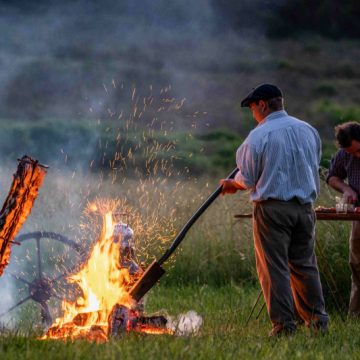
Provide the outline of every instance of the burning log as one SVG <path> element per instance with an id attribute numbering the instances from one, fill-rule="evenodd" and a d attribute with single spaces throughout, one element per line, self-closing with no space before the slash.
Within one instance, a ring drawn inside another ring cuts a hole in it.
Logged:
<path id="1" fill-rule="evenodd" d="M 164 316 L 160 315 L 154 315 L 156 316 L 151 316 L 145 317 L 147 316 L 142 316 L 138 317 L 138 324 L 145 327 L 146 326 L 153 326 L 161 328 L 166 328 L 168 321 Z"/>
<path id="2" fill-rule="evenodd" d="M 107 341 L 108 340 L 107 338 L 106 331 L 104 331 L 103 327 L 97 325 L 93 325 L 87 333 L 84 333 L 84 336 L 80 337 L 80 339 L 82 339 L 90 341 L 99 343 L 103 343 Z"/>
<path id="3" fill-rule="evenodd" d="M 60 339 L 64 339 L 68 338 L 72 340 L 86 340 L 99 343 L 103 343 L 107 341 L 106 328 L 98 325 L 93 325 L 88 327 L 80 328 L 74 326 L 74 323 L 70 322 L 61 326 L 54 326 L 48 329 L 45 338 Z"/>
<path id="4" fill-rule="evenodd" d="M 122 335 L 125 331 L 130 330 L 135 327 L 136 321 L 136 317 L 132 311 L 128 308 L 120 304 L 116 304 L 113 308 L 109 316 L 108 321 L 108 337 L 117 337 Z"/>
<path id="5" fill-rule="evenodd" d="M 118 337 L 122 335 L 128 331 L 134 331 L 148 333 L 158 334 L 162 334 L 166 333 L 170 334 L 174 333 L 171 330 L 167 329 L 167 325 L 168 321 L 164 316 L 146 316 L 139 314 L 135 311 L 124 306 L 119 304 L 116 304 L 113 309 L 109 316 L 108 321 L 108 338 Z"/>
<path id="6" fill-rule="evenodd" d="M 78 313 L 73 319 L 73 323 L 78 326 L 86 326 L 86 324 L 92 323 L 96 324 L 105 321 L 107 321 L 106 316 L 106 311 L 102 310 L 97 310 L 99 311 Z"/>
<path id="7" fill-rule="evenodd" d="M 102 320 L 106 312 L 102 311 L 98 311 L 82 313 L 77 314 L 72 321 L 65 323 L 60 326 L 56 325 L 49 328 L 43 338 L 62 339 L 68 338 L 72 340 L 84 339 L 90 341 L 94 341 L 98 343 L 106 342 L 110 338 L 119 338 L 127 332 L 131 331 L 155 334 L 173 334 L 174 332 L 167 328 L 168 320 L 163 316 L 145 316 L 132 309 L 120 304 L 116 304 L 109 315 L 107 320 Z"/>
<path id="8" fill-rule="evenodd" d="M 7 197 L 3 206 L 0 212 L 0 277 L 9 261 L 11 250 L 11 243 L 30 213 L 35 200 L 38 194 L 38 191 L 46 174 L 47 167 L 38 163 L 39 162 L 27 156 L 23 156 L 19 161 L 17 171 L 14 175 L 13 181 Z"/>
<path id="9" fill-rule="evenodd" d="M 71 337 L 75 329 L 73 323 L 67 323 L 60 326 L 53 326 L 48 329 L 46 335 L 48 337 L 56 339 L 58 338 Z"/>

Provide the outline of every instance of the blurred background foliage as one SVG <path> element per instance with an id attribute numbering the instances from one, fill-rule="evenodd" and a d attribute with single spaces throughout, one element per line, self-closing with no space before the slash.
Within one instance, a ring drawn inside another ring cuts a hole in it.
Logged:
<path id="1" fill-rule="evenodd" d="M 234 167 L 235 150 L 255 124 L 248 110 L 240 108 L 239 101 L 251 88 L 262 82 L 274 82 L 284 90 L 287 110 L 315 126 L 322 136 L 324 144 L 322 165 L 326 166 L 335 148 L 333 141 L 333 127 L 340 122 L 359 119 L 360 113 L 358 98 L 360 71 L 358 66 L 360 26 L 357 20 L 359 2 L 348 0 L 340 4 L 334 0 L 303 2 L 293 0 L 228 2 L 220 0 L 183 1 L 143 0 L 117 2 L 110 0 L 85 2 L 81 1 L 2 1 L 1 7 L 0 23 L 2 52 L 0 56 L 0 152 L 3 162 L 27 152 L 49 164 L 66 162 L 74 168 L 89 168 L 92 172 L 108 170 L 114 152 L 128 150 L 134 137 L 150 124 L 153 118 L 159 119 L 152 135 L 159 143 L 173 141 L 175 147 L 164 156 L 174 160 L 174 165 L 189 172 L 217 174 Z M 141 100 L 151 92 L 153 112 L 136 120 L 137 124 L 121 145 L 112 135 L 123 128 L 137 106 L 136 99 Z M 170 102 L 175 99 L 182 102 L 178 109 L 161 111 L 165 101 Z M 99 145 L 105 143 L 107 147 L 106 155 Z"/>

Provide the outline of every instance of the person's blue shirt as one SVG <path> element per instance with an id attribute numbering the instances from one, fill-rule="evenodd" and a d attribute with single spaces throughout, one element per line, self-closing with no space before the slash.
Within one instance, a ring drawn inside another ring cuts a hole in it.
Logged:
<path id="1" fill-rule="evenodd" d="M 288 115 L 286 111 L 282 110 L 270 114 L 252 130 L 244 142 L 237 151 L 236 160 L 239 171 L 236 175 L 235 180 L 246 188 L 251 190 L 251 200 L 256 201 L 261 201 L 269 199 L 274 199 L 286 201 L 296 198 L 302 203 L 314 202 L 319 192 L 319 164 L 321 156 L 321 141 L 317 131 L 307 123 Z"/>

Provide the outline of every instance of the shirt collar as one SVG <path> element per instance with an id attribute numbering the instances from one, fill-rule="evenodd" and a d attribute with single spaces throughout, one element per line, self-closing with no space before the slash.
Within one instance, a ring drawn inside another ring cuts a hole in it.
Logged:
<path id="1" fill-rule="evenodd" d="M 262 120 L 264 121 L 262 122 L 269 121 L 282 117 L 283 117 L 288 115 L 286 111 L 284 110 L 280 110 L 271 113 L 266 117 Z"/>

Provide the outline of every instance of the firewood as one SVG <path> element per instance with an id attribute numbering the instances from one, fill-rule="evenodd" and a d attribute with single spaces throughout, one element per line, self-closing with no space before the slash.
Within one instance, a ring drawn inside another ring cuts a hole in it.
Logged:
<path id="1" fill-rule="evenodd" d="M 73 323 L 71 322 L 67 323 L 66 323 L 61 326 L 53 326 L 48 329 L 45 336 L 47 338 L 64 338 L 72 336 L 72 334 L 75 328 Z"/>
<path id="2" fill-rule="evenodd" d="M 38 163 L 39 162 L 27 156 L 23 156 L 19 161 L 17 171 L 14 175 L 14 178 L 7 197 L 0 212 L 0 277 L 9 261 L 13 240 L 30 213 L 35 200 L 38 194 L 38 191 L 46 174 L 47 167 Z"/>
<path id="3" fill-rule="evenodd" d="M 74 317 L 72 321 L 75 325 L 80 326 L 84 326 L 89 323 L 98 323 L 105 319 L 106 322 L 106 311 L 105 311 L 97 310 L 99 311 L 89 312 L 79 313 Z"/>
<path id="4" fill-rule="evenodd" d="M 108 338 L 118 337 L 122 335 L 126 331 L 127 331 L 129 326 L 134 327 L 133 321 L 136 322 L 136 318 L 129 308 L 119 304 L 116 304 L 113 308 L 108 318 Z"/>

